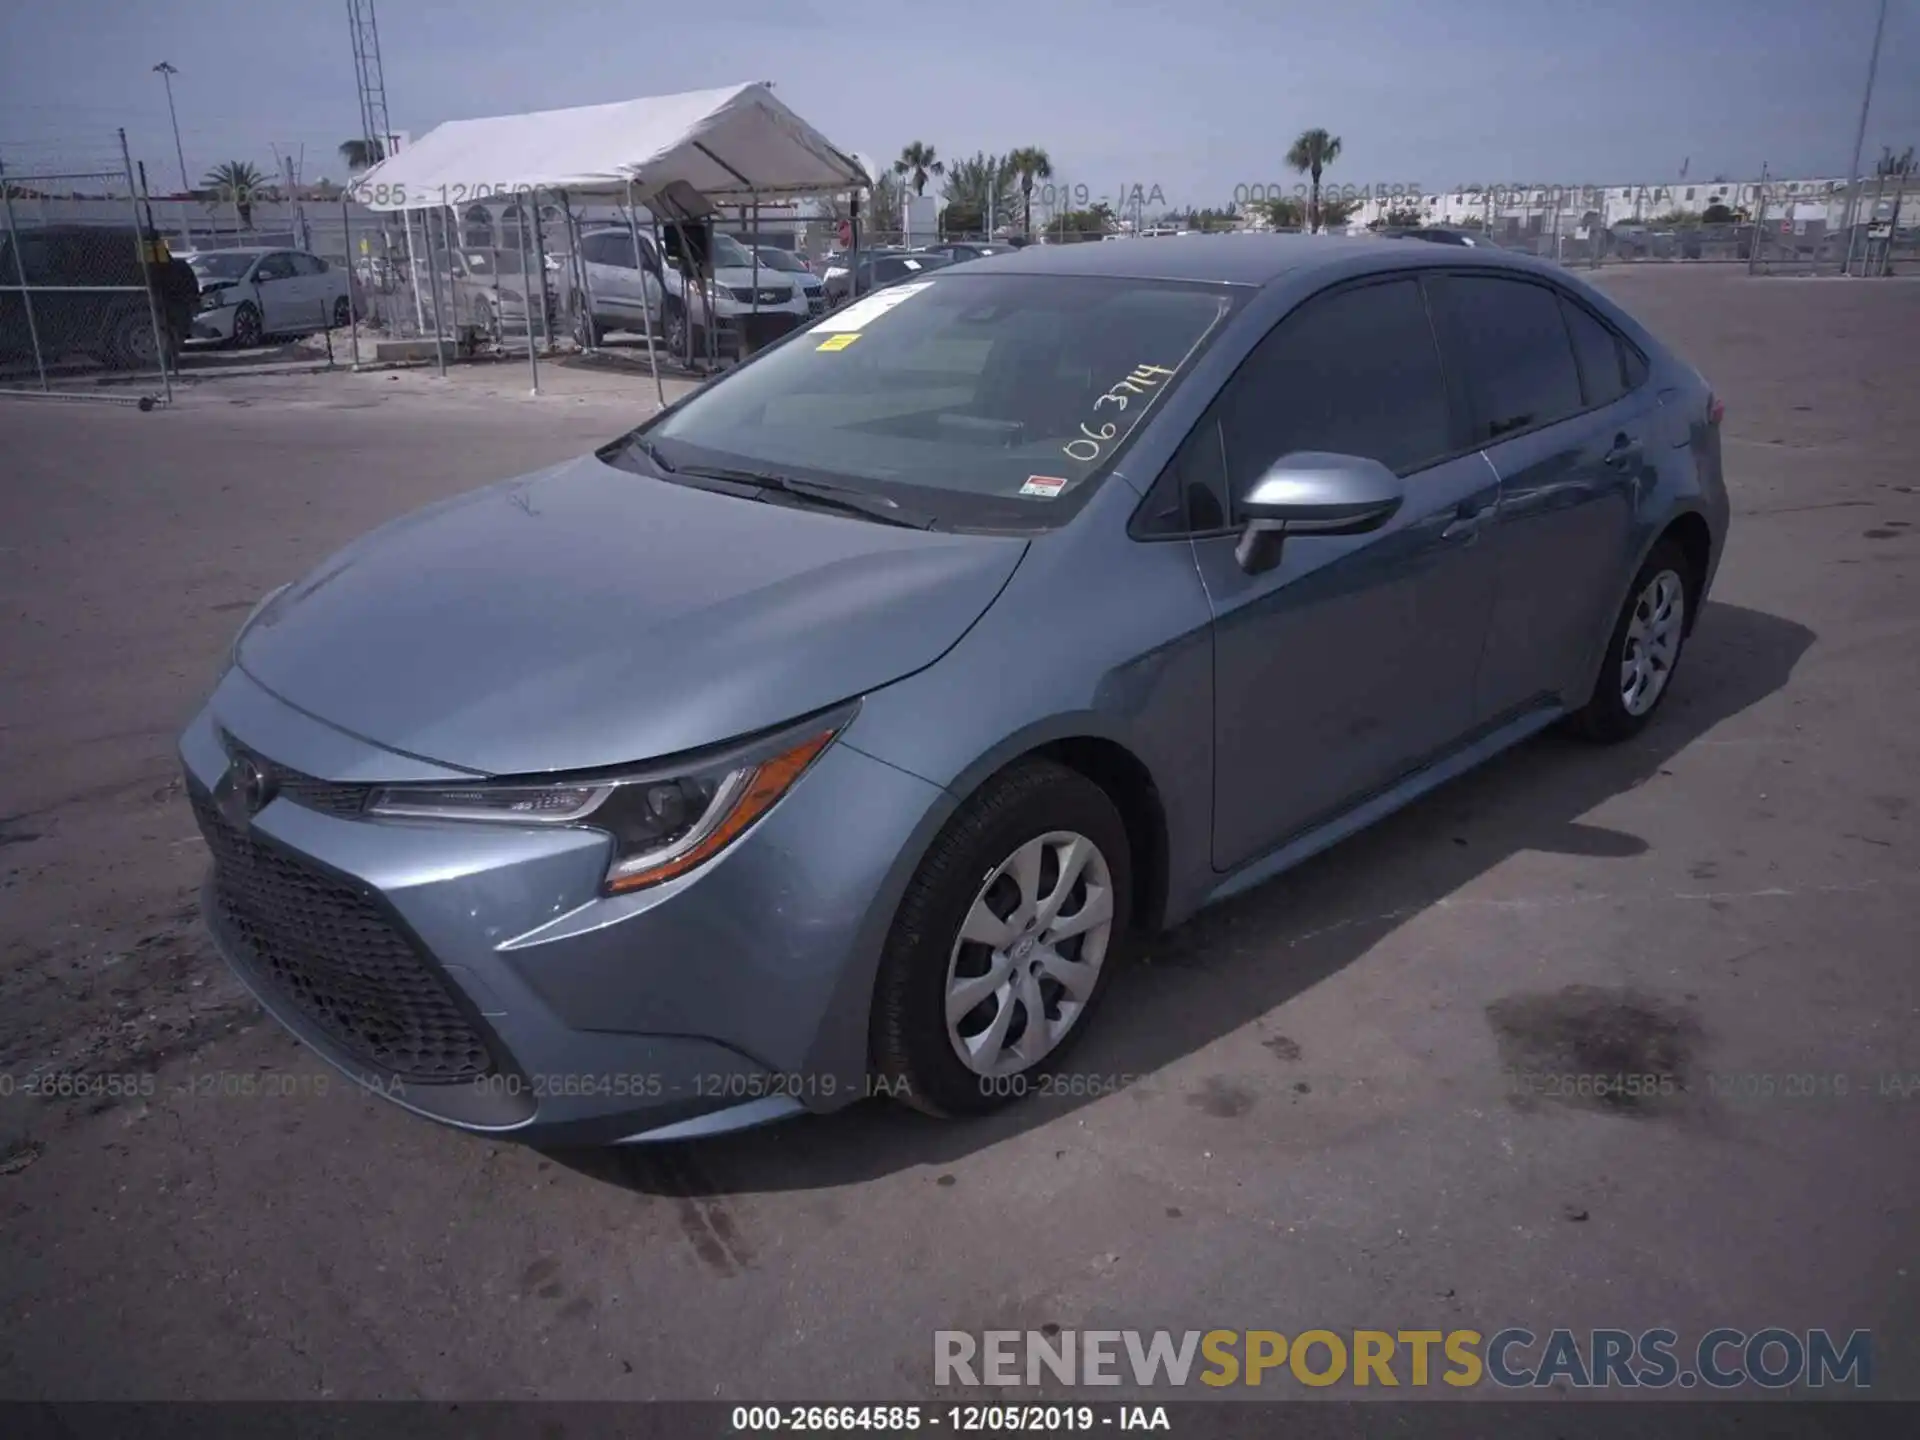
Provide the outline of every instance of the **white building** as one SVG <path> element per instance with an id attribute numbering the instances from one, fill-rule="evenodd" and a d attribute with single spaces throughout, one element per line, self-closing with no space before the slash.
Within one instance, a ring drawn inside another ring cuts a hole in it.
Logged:
<path id="1" fill-rule="evenodd" d="M 1573 232 L 1594 223 L 1606 226 L 1649 222 L 1674 212 L 1699 216 L 1717 204 L 1750 218 L 1838 227 L 1844 220 L 1849 187 L 1841 178 L 1792 179 L 1781 177 L 1763 181 L 1689 180 L 1637 185 L 1593 186 L 1574 184 L 1505 185 L 1407 197 L 1374 197 L 1362 203 L 1349 218 L 1350 227 L 1363 227 L 1395 211 L 1413 210 L 1422 224 L 1455 225 L 1475 220 L 1498 230 L 1518 221 L 1520 227 Z M 1902 195 L 1900 180 L 1868 177 L 1862 182 L 1861 219 L 1892 219 L 1898 203 L 1901 225 L 1920 225 L 1920 177 L 1907 177 Z"/>

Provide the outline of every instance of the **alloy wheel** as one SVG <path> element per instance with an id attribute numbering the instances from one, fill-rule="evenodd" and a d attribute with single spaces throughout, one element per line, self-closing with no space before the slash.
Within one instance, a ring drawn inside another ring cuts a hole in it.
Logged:
<path id="1" fill-rule="evenodd" d="M 1025 842 L 986 875 L 968 910 L 950 954 L 945 992 L 945 1021 L 949 1040 L 962 1063 L 981 1076 L 1007 1076 L 1027 1071 L 1056 1049 L 1086 1010 L 1107 954 L 1114 914 L 1114 895 L 1108 861 L 1094 841 L 1074 831 L 1052 831 Z"/>
<path id="2" fill-rule="evenodd" d="M 1622 706 L 1628 715 L 1637 717 L 1651 710 L 1665 689 L 1677 658 L 1684 625 L 1686 601 L 1685 585 L 1677 573 L 1669 569 L 1658 571 L 1636 598 L 1623 645 L 1620 682 Z"/>

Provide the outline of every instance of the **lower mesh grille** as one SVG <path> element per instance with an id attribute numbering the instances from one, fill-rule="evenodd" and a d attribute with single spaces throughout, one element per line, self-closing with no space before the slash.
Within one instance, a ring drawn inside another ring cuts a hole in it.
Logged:
<path id="1" fill-rule="evenodd" d="M 214 858 L 214 920 L 257 977 L 350 1056 L 378 1073 L 421 1084 L 452 1084 L 491 1073 L 494 1064 L 484 1040 L 462 1012 L 445 981 L 371 899 L 346 882 L 273 845 L 237 831 L 223 819 L 206 794 L 195 787 L 191 798 L 196 818 Z"/>

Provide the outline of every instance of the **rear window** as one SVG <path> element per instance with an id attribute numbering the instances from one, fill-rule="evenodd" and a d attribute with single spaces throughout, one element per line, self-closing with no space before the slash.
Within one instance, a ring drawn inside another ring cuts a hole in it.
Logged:
<path id="1" fill-rule="evenodd" d="M 645 432 L 671 462 L 781 471 L 879 491 L 951 525 L 1044 529 L 1089 491 L 1236 301 L 1220 287 L 1110 278 L 972 274 L 961 268 L 876 292 L 829 316 L 689 399 Z"/>

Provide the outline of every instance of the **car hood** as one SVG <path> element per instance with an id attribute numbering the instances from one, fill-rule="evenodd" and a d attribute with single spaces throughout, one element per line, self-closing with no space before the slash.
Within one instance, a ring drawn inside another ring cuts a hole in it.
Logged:
<path id="1" fill-rule="evenodd" d="M 753 286 L 756 272 L 750 267 L 730 267 L 716 267 L 714 274 L 715 282 L 723 286 L 738 287 Z M 768 267 L 761 267 L 758 271 L 760 288 L 789 287 L 798 281 L 800 277 Z"/>
<path id="2" fill-rule="evenodd" d="M 886 684 L 934 662 L 962 636 L 1000 592 L 1027 548 L 1021 539 L 927 532 L 705 491 L 614 468 L 590 456 L 444 502 L 372 532 L 275 597 L 245 630 L 235 651 L 242 670 L 281 699 L 342 729 L 389 748 L 484 774 L 524 774 L 625 764 L 675 754 L 772 726 Z"/>

